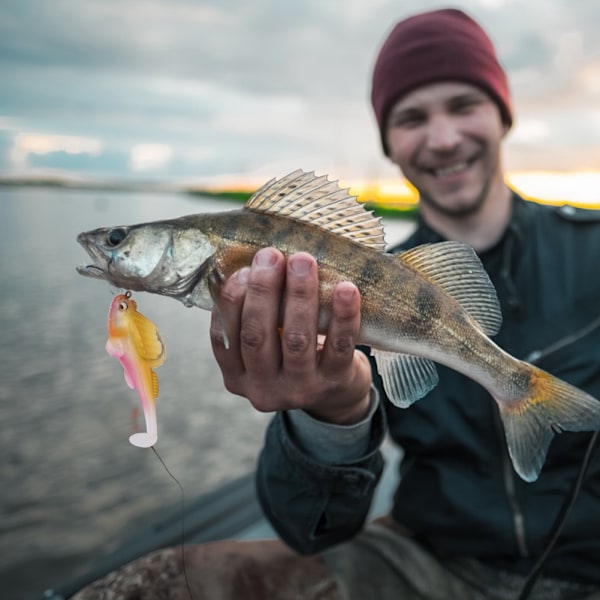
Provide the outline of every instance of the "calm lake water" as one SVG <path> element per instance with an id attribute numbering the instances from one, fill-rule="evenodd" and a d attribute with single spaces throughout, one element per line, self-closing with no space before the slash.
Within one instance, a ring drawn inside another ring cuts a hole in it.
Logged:
<path id="1" fill-rule="evenodd" d="M 132 447 L 127 440 L 133 428 L 132 409 L 138 405 L 137 394 L 126 386 L 121 365 L 105 352 L 107 310 L 115 291 L 106 283 L 78 276 L 74 266 L 86 262 L 86 254 L 74 240 L 78 232 L 99 227 L 177 217 L 186 214 L 235 208 L 231 203 L 189 197 L 179 194 L 0 187 L 0 389 L 1 463 L 0 582 L 1 598 L 20 600 L 40 597 L 46 588 L 59 585 L 86 571 L 97 558 L 110 553 L 139 529 L 148 527 L 160 512 L 179 506 L 179 490 L 150 451 Z M 245 400 L 226 392 L 210 349 L 208 333 L 209 312 L 187 308 L 172 299 L 137 293 L 138 309 L 158 325 L 169 353 L 166 363 L 157 370 L 162 390 L 157 404 L 159 428 L 157 449 L 190 498 L 253 469 L 269 416 L 255 412 Z M 388 243 L 405 237 L 411 225 L 401 221 L 386 222 Z"/>

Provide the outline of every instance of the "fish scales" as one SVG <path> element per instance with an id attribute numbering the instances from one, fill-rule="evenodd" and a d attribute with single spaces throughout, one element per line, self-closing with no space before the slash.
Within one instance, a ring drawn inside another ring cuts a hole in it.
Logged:
<path id="1" fill-rule="evenodd" d="M 474 251 L 464 243 L 444 242 L 416 247 L 396 256 L 386 253 L 382 224 L 336 183 L 310 173 L 298 171 L 263 185 L 240 210 L 196 215 L 126 227 L 105 228 L 79 234 L 78 239 L 94 261 L 78 268 L 80 274 L 108 281 L 117 286 L 171 296 L 188 305 L 209 310 L 216 306 L 223 281 L 238 269 L 250 264 L 258 249 L 274 245 L 287 256 L 298 251 L 308 252 L 316 258 L 319 270 L 320 331 L 326 331 L 334 285 L 342 280 L 355 282 L 361 294 L 361 328 L 358 342 L 370 346 L 388 398 L 397 406 L 408 407 L 438 384 L 436 362 L 461 372 L 486 388 L 498 405 L 506 433 L 507 446 L 516 472 L 528 482 L 537 479 L 553 436 L 557 431 L 584 431 L 600 429 L 600 402 L 586 393 L 529 364 L 516 359 L 497 346 L 490 337 L 501 327 L 501 314 L 495 290 Z"/>

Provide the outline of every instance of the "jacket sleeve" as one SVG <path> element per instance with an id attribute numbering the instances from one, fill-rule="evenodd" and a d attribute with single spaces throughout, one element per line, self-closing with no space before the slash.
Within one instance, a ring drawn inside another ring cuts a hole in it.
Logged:
<path id="1" fill-rule="evenodd" d="M 301 554 L 311 554 L 351 538 L 362 528 L 370 507 L 374 491 L 383 471 L 383 459 L 379 449 L 386 430 L 384 410 L 379 406 L 372 417 L 368 449 L 363 457 L 353 463 L 332 465 L 320 462 L 308 455 L 294 439 L 286 413 L 277 413 L 267 429 L 265 444 L 260 456 L 257 471 L 257 492 L 263 511 L 279 535 L 288 545 Z"/>

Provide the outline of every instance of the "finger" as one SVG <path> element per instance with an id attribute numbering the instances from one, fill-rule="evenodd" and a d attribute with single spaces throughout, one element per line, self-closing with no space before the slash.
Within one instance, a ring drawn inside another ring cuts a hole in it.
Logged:
<path id="1" fill-rule="evenodd" d="M 266 248 L 258 251 L 249 270 L 247 288 L 241 318 L 239 339 L 241 355 L 247 372 L 251 377 L 272 378 L 279 369 L 281 362 L 280 342 L 278 331 L 280 309 L 285 279 L 285 260 L 281 252 L 273 248 Z"/>
<path id="2" fill-rule="evenodd" d="M 282 359 L 283 367 L 286 374 L 293 379 L 298 379 L 307 377 L 315 372 L 317 353 L 317 322 L 319 306 L 318 291 L 318 268 L 315 259 L 307 253 L 297 253 L 288 259 L 287 268 L 283 322 L 281 337 Z"/>
<path id="3" fill-rule="evenodd" d="M 224 284 L 219 297 L 218 305 L 212 310 L 210 328 L 210 336 L 213 352 L 225 378 L 236 378 L 241 376 L 245 370 L 241 356 L 239 335 L 242 311 L 247 287 L 249 268 L 245 267 L 232 275 Z"/>
<path id="4" fill-rule="evenodd" d="M 320 358 L 320 367 L 324 377 L 333 377 L 337 374 L 344 373 L 351 367 L 360 329 L 360 295 L 355 285 L 350 282 L 340 282 L 333 290 L 331 315 L 324 346 Z"/>

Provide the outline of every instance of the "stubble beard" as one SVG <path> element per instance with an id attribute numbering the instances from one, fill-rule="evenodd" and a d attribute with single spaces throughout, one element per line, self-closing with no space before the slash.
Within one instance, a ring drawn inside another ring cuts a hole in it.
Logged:
<path id="1" fill-rule="evenodd" d="M 419 198 L 422 203 L 426 205 L 432 210 L 446 217 L 457 219 L 464 219 L 478 213 L 485 202 L 491 187 L 491 176 L 485 182 L 477 197 L 470 203 L 458 207 L 446 206 L 440 202 L 433 196 L 419 190 Z"/>

